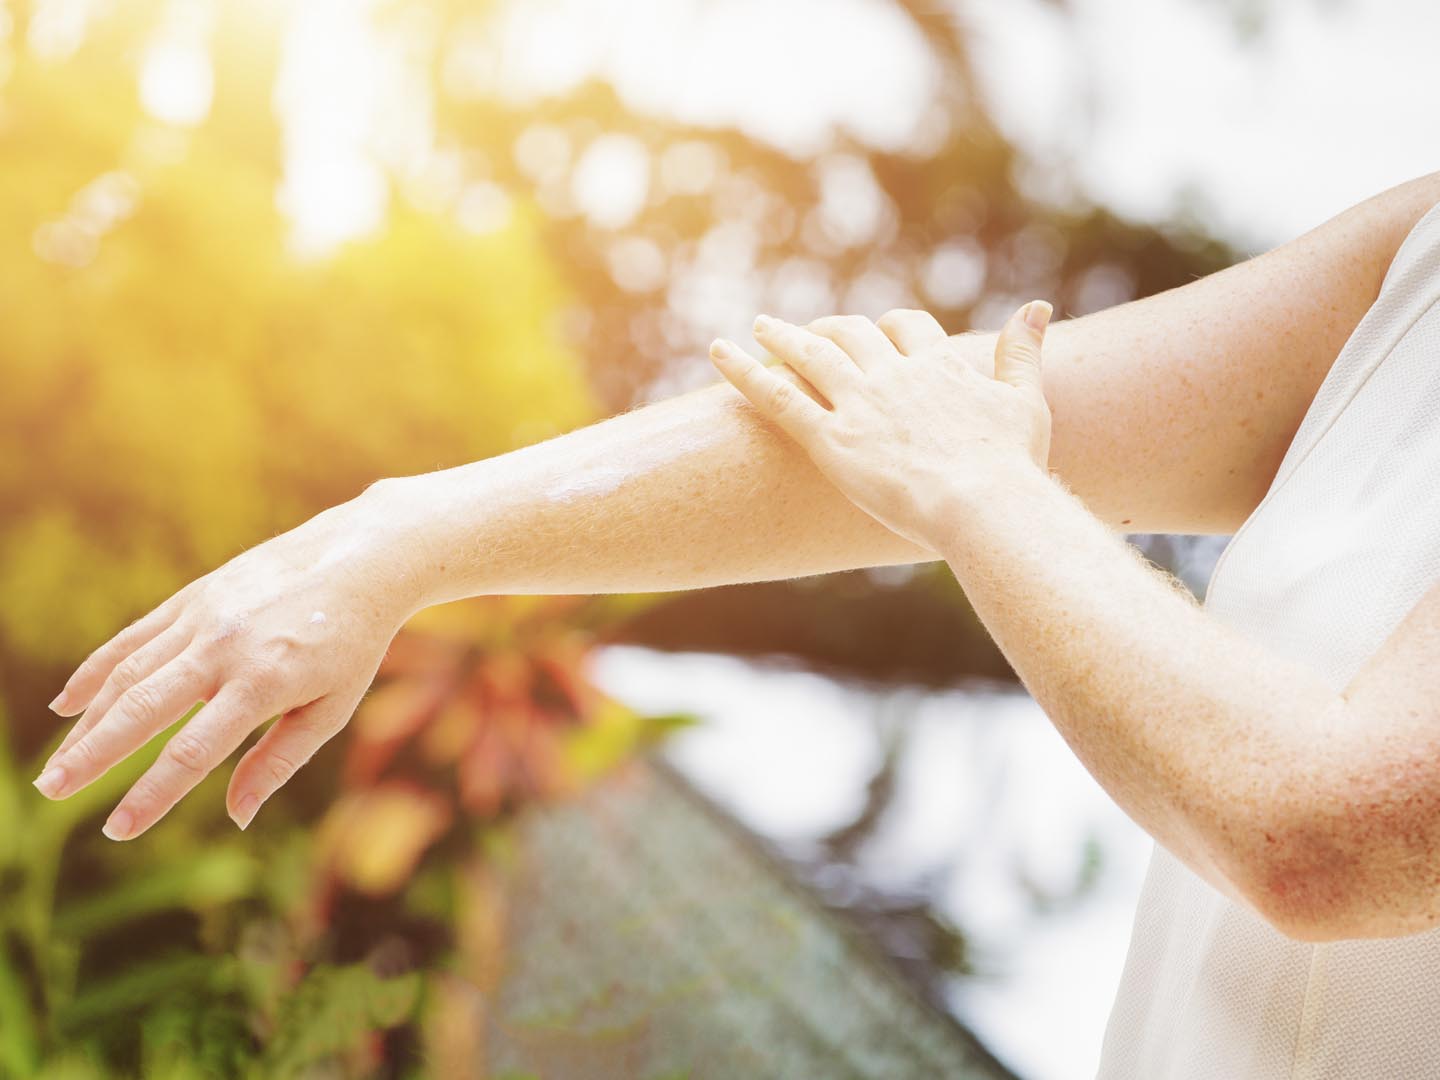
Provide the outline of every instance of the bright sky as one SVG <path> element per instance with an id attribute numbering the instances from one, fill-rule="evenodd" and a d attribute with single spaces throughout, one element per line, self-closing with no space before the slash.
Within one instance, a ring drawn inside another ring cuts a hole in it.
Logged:
<path id="1" fill-rule="evenodd" d="M 1093 197 L 1141 220 L 1163 218 L 1187 191 L 1197 198 L 1204 223 L 1251 251 L 1273 246 L 1384 187 L 1440 167 L 1432 138 L 1440 70 L 1430 57 L 1440 9 L 1424 0 L 1393 0 L 1385 5 L 1333 0 L 1278 1 L 1261 36 L 1242 43 L 1223 4 L 1196 0 L 1072 0 L 1073 21 L 1044 0 L 936 0 L 936 18 L 965 20 L 980 43 L 975 53 L 998 120 L 1034 159 L 1028 182 L 1061 197 L 1068 177 Z M 633 107 L 670 113 L 699 124 L 730 124 L 797 153 L 813 152 L 841 127 L 876 146 L 899 146 L 922 132 L 936 73 L 913 26 L 885 0 L 609 0 L 531 0 L 512 5 L 498 32 L 468 48 L 472 80 L 523 101 L 561 90 L 596 72 L 608 77 Z M 280 103 L 290 123 L 292 172 L 283 197 L 308 245 L 316 248 L 372 225 L 383 211 L 383 193 L 369 161 L 410 159 L 428 147 L 428 118 L 394 62 L 395 40 L 366 27 L 363 13 L 374 1 L 309 0 L 295 5 Z M 187 78 L 186 60 L 168 53 L 171 79 Z"/>
<path id="2" fill-rule="evenodd" d="M 1253 251 L 1275 245 L 1391 185 L 1440 168 L 1435 111 L 1440 75 L 1434 56 L 1440 9 L 1428 0 L 1393 0 L 1382 5 L 1348 0 L 1287 0 L 1258 5 L 1273 13 L 1261 37 L 1242 45 L 1226 13 L 1232 5 L 1194 0 L 1070 0 L 1078 16 L 1072 23 L 1041 0 L 1009 0 L 1004 4 L 964 0 L 965 17 L 984 43 L 977 52 L 1002 126 L 1037 157 L 1059 154 L 1073 162 L 1084 188 L 1100 200 L 1143 220 L 1165 217 L 1186 187 L 1204 198 L 1207 225 Z"/>

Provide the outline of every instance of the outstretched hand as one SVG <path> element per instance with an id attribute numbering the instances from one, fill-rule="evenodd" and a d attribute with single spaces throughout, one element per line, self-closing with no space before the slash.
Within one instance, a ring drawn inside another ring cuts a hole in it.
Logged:
<path id="1" fill-rule="evenodd" d="M 397 569 L 395 531 L 384 508 L 362 495 L 246 552 L 188 586 L 100 647 L 76 671 L 50 707 L 64 717 L 84 713 L 46 764 L 34 786 L 50 799 L 66 798 L 87 786 L 203 701 L 205 705 L 171 737 L 159 757 L 127 793 L 105 823 L 106 836 L 125 841 L 146 831 L 269 719 L 279 718 L 235 766 L 226 800 L 230 816 L 244 829 L 262 803 L 351 718 L 400 625 L 418 608 Z"/>
<path id="2" fill-rule="evenodd" d="M 824 474 L 856 504 L 894 532 L 934 552 L 947 493 L 992 468 L 1019 466 L 1048 472 L 1051 418 L 1041 381 L 1041 345 L 1052 307 L 1044 301 L 1033 301 L 1012 315 L 998 337 L 993 379 L 962 359 L 936 320 L 922 312 L 892 312 L 877 323 L 860 316 L 830 316 L 802 327 L 761 315 L 753 328 L 758 342 L 804 377 L 829 404 L 820 404 L 733 343 L 720 338 L 711 346 L 711 358 L 719 370 L 764 416 L 801 445 Z"/>

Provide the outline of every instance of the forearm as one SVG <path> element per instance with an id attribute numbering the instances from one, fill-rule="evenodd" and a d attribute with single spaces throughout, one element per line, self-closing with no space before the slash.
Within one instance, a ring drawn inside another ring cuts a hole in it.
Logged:
<path id="1" fill-rule="evenodd" d="M 531 593 L 572 594 L 670 590 L 795 577 L 859 567 L 932 560 L 938 557 L 895 535 L 848 501 L 817 471 L 805 454 L 763 422 L 730 386 L 719 384 L 619 415 L 583 429 L 491 459 L 433 473 L 381 482 L 375 493 L 404 523 L 403 533 L 421 557 L 425 603 L 481 594 Z"/>
<path id="2" fill-rule="evenodd" d="M 1303 778 L 1343 774 L 1353 743 L 1325 739 L 1339 717 L 1339 697 L 1311 670 L 1272 654 L 1206 613 L 1176 581 L 1146 564 L 1138 550 L 1105 528 L 1061 485 L 1037 471 L 1016 471 L 962 490 L 935 524 L 934 536 L 975 610 L 1024 683 L 1085 766 L 1132 819 L 1216 887 L 1282 923 L 1300 926 L 1328 900 L 1301 893 L 1324 876 L 1312 874 L 1307 829 L 1289 827 L 1312 813 L 1315 788 Z"/>

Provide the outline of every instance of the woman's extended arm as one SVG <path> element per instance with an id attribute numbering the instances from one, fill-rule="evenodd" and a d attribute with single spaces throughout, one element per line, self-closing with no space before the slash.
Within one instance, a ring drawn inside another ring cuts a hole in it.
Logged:
<path id="1" fill-rule="evenodd" d="M 1047 388 L 1054 413 L 1053 468 L 1096 515 L 1117 531 L 1229 534 L 1259 502 L 1329 366 L 1374 298 L 1395 250 L 1418 216 L 1440 199 L 1440 173 L 1389 190 L 1271 252 L 1170 291 L 1053 326 L 1048 337 Z M 381 483 L 374 495 L 408 523 L 416 546 L 425 550 L 427 600 L 493 593 L 587 593 L 687 589 L 937 558 L 854 510 L 788 441 L 777 437 L 726 383 L 632 411 L 537 446 L 449 470 Z M 953 338 L 955 356 L 989 373 L 996 335 L 965 334 Z M 880 320 L 890 333 L 903 332 L 904 312 Z"/>
<path id="2" fill-rule="evenodd" d="M 1054 415 L 1052 468 L 1095 514 L 1118 532 L 1232 533 L 1263 496 L 1322 378 L 1375 296 L 1398 245 L 1421 214 L 1440 199 L 1439 172 L 1386 191 L 1271 252 L 1167 292 L 1053 326 L 1047 340 L 1047 389 Z M 728 384 L 721 383 L 499 458 L 390 483 L 386 494 L 428 551 L 429 586 L 442 598 L 487 593 L 581 593 L 682 589 L 932 559 L 937 556 L 887 532 L 841 497 L 793 446 L 762 424 Z M 956 356 L 989 373 L 996 335 L 966 334 L 953 339 Z M 880 322 L 892 334 L 905 319 L 888 317 Z"/>
<path id="3" fill-rule="evenodd" d="M 365 494 L 245 553 L 185 589 L 100 648 L 74 674 L 53 707 L 66 716 L 86 710 L 36 785 L 51 798 L 70 795 L 172 723 L 199 699 L 209 703 L 176 737 L 112 816 L 107 833 L 125 839 L 146 829 L 269 717 L 284 714 L 236 768 L 228 802 L 240 822 L 348 721 L 396 629 L 414 610 L 442 600 L 486 593 L 570 593 L 681 589 L 937 558 L 933 552 L 887 530 L 837 492 L 799 450 L 764 422 L 723 382 L 500 457 L 422 476 L 382 481 Z M 1394 252 L 1416 218 L 1440 198 L 1440 173 L 1388 190 L 1270 253 L 1157 296 L 1054 326 L 1047 347 L 1047 389 L 1054 415 L 1051 467 L 1105 524 L 1121 532 L 1231 532 L 1259 501 L 1330 362 L 1373 299 Z M 953 338 L 951 358 L 989 372 L 995 335 Z M 916 323 L 912 314 L 885 323 L 898 336 Z"/>

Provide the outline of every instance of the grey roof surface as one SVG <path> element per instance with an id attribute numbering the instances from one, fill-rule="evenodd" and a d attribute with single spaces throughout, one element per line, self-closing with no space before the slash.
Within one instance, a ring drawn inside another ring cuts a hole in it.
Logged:
<path id="1" fill-rule="evenodd" d="M 737 1077 L 815 1078 L 1014 1078 L 968 1031 L 902 981 L 885 958 L 793 880 L 757 840 L 660 762 L 634 761 L 576 801 L 528 813 L 518 824 L 522 861 L 510 900 L 505 972 L 487 1019 L 488 1074 L 583 1080 Z"/>

